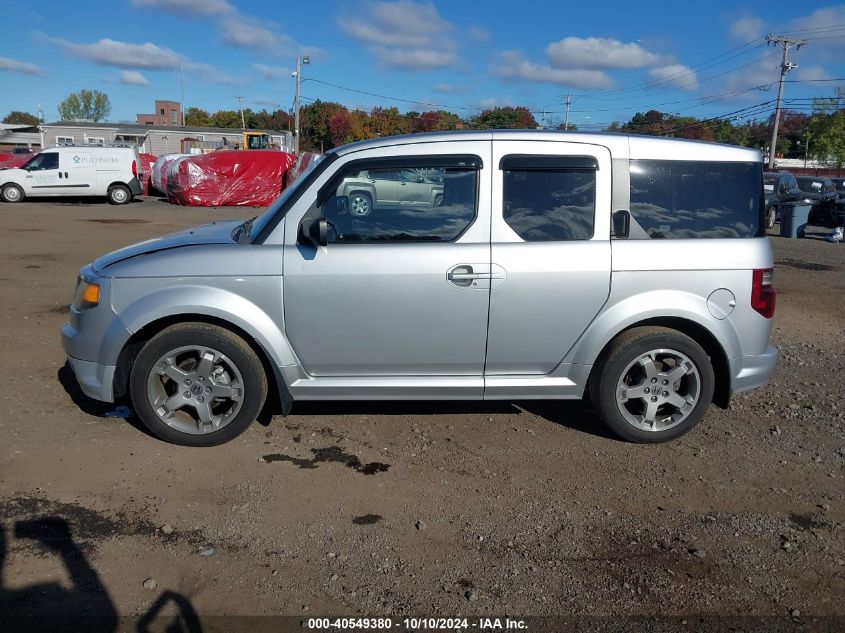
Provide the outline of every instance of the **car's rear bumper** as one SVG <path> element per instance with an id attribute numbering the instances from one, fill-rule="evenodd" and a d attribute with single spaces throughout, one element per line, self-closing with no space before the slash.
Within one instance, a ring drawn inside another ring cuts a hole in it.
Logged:
<path id="1" fill-rule="evenodd" d="M 74 374 L 81 389 L 85 395 L 96 400 L 106 402 L 113 402 L 113 382 L 116 366 L 109 366 L 90 361 L 81 360 L 67 355 L 67 361 Z"/>
<path id="2" fill-rule="evenodd" d="M 764 354 L 736 357 L 731 360 L 732 377 L 731 384 L 731 389 L 734 393 L 746 391 L 760 387 L 766 384 L 774 370 L 778 359 L 778 349 L 770 345 Z"/>

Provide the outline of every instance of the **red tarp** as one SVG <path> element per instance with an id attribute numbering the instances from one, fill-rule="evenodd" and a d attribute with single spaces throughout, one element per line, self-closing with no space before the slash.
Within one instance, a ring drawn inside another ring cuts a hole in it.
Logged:
<path id="1" fill-rule="evenodd" d="M 139 176 L 140 177 L 144 195 L 150 195 L 152 168 L 153 165 L 157 159 L 157 157 L 153 155 L 144 153 L 139 153 L 141 163 L 139 166 Z"/>
<path id="2" fill-rule="evenodd" d="M 163 195 L 167 195 L 167 185 L 168 173 L 173 162 L 181 158 L 188 156 L 187 154 L 172 153 L 158 157 L 153 166 L 152 175 L 152 184 L 155 189 Z"/>
<path id="3" fill-rule="evenodd" d="M 16 168 L 21 166 L 30 160 L 36 154 L 32 153 L 23 153 L 19 154 L 0 152 L 0 168 Z"/>
<path id="4" fill-rule="evenodd" d="M 284 178 L 287 171 L 295 163 L 295 155 L 283 152 L 262 150 L 229 150 L 196 156 L 180 161 L 169 176 L 167 184 L 167 194 L 170 202 L 190 206 L 267 206 L 279 196 L 286 182 Z"/>

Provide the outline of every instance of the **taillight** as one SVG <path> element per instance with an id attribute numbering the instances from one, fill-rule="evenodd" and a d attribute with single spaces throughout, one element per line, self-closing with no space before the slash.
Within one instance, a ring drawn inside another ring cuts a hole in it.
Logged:
<path id="1" fill-rule="evenodd" d="M 751 307 L 767 319 L 773 317 L 775 312 L 776 296 L 776 292 L 773 285 L 773 268 L 766 269 L 757 269 L 753 270 L 753 274 L 751 296 Z"/>
<path id="2" fill-rule="evenodd" d="M 131 167 L 133 175 L 133 176 L 137 177 L 138 174 L 137 169 L 137 164 L 135 160 L 133 160 L 132 163 Z"/>

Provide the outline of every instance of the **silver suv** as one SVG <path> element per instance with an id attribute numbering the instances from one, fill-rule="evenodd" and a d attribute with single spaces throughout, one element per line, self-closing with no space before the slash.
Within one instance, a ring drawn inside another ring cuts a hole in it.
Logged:
<path id="1" fill-rule="evenodd" d="M 776 364 L 777 350 L 769 345 L 775 301 L 772 252 L 765 234 L 761 155 L 755 150 L 696 142 L 620 135 L 517 131 L 483 131 L 384 138 L 336 148 L 314 164 L 262 215 L 249 221 L 210 224 L 113 252 L 82 268 L 61 340 L 84 393 L 106 402 L 128 394 L 141 421 L 158 437 L 188 446 L 223 444 L 245 430 L 261 411 L 269 392 L 276 394 L 286 415 L 296 400 L 498 400 L 590 398 L 599 417 L 618 435 L 633 442 L 664 442 L 691 429 L 712 403 L 726 407 L 732 393 L 764 385 Z M 440 201 L 422 204 L 403 191 L 366 215 L 352 209 L 350 183 L 405 171 L 423 175 L 430 193 L 442 191 Z"/>

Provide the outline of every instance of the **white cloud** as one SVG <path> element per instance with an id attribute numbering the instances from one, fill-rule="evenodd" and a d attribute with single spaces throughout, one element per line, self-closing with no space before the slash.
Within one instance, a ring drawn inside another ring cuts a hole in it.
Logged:
<path id="1" fill-rule="evenodd" d="M 446 94 L 458 94 L 467 92 L 468 90 L 465 86 L 459 85 L 443 82 L 434 85 L 432 89 L 435 92 Z"/>
<path id="2" fill-rule="evenodd" d="M 204 81 L 228 85 L 241 85 L 247 82 L 241 78 L 230 75 L 208 64 L 192 61 L 182 57 L 174 50 L 151 43 L 137 44 L 106 39 L 89 44 L 73 42 L 60 38 L 45 36 L 48 41 L 74 56 L 96 64 L 130 70 L 171 71 L 180 69 L 180 60 L 185 71 L 197 76 Z"/>
<path id="3" fill-rule="evenodd" d="M 227 15 L 236 13 L 235 8 L 226 0 L 132 0 L 133 5 L 139 8 L 149 8 L 187 15 L 201 16 L 205 17 Z"/>
<path id="4" fill-rule="evenodd" d="M 266 51 L 275 54 L 285 54 L 291 51 L 293 43 L 289 36 L 282 34 L 277 34 L 266 28 L 242 19 L 229 18 L 223 21 L 220 26 L 222 40 L 226 43 L 236 47 Z"/>
<path id="5" fill-rule="evenodd" d="M 699 88 L 696 72 L 683 64 L 670 64 L 665 66 L 660 67 L 649 70 L 648 75 L 660 83 L 654 87 L 669 88 L 675 88 L 694 91 Z"/>
<path id="6" fill-rule="evenodd" d="M 808 16 L 800 17 L 793 20 L 790 24 L 792 30 L 822 29 L 841 24 L 845 21 L 845 5 L 839 5 L 818 9 Z M 813 34 L 804 34 L 805 37 L 812 37 Z M 838 45 L 842 45 L 841 39 Z M 814 34 L 816 35 L 825 35 L 823 34 Z"/>
<path id="7" fill-rule="evenodd" d="M 591 37 L 587 38 L 568 37 L 556 42 L 550 43 L 546 50 L 549 61 L 553 67 L 560 69 L 631 69 L 647 67 L 659 63 L 661 57 L 648 51 L 636 43 L 624 43 L 615 39 Z"/>
<path id="8" fill-rule="evenodd" d="M 815 65 L 813 66 L 799 66 L 795 71 L 795 78 L 804 81 L 812 81 L 827 80 L 832 78 L 831 74 L 825 70 L 822 66 Z"/>
<path id="9" fill-rule="evenodd" d="M 490 31 L 482 27 L 472 25 L 466 30 L 469 37 L 475 40 L 480 41 L 485 41 L 490 39 L 492 35 Z"/>
<path id="10" fill-rule="evenodd" d="M 387 67 L 418 71 L 432 70 L 452 65 L 457 62 L 457 46 L 451 37 L 455 27 L 439 15 L 435 6 L 429 2 L 416 2 L 410 0 L 371 2 L 364 5 L 361 17 L 341 17 L 336 20 L 339 28 L 352 38 L 362 43 L 378 62 Z"/>
<path id="11" fill-rule="evenodd" d="M 732 23 L 729 30 L 731 36 L 734 40 L 745 42 L 754 40 L 762 36 L 765 32 L 765 24 L 763 20 L 757 17 L 751 16 L 745 16 Z"/>
<path id="12" fill-rule="evenodd" d="M 48 73 L 44 68 L 35 64 L 24 62 L 7 57 L 0 56 L 0 71 L 15 72 L 35 76 L 44 76 Z"/>
<path id="13" fill-rule="evenodd" d="M 123 70 L 120 75 L 119 83 L 137 86 L 148 86 L 149 82 L 140 72 L 131 70 Z"/>
<path id="14" fill-rule="evenodd" d="M 539 64 L 528 60 L 521 51 L 506 51 L 499 54 L 492 68 L 493 74 L 507 80 L 520 80 L 541 83 L 551 83 L 563 86 L 577 88 L 607 88 L 613 83 L 610 78 L 604 71 L 585 69 L 568 69 L 554 68 L 545 64 Z"/>
<path id="15" fill-rule="evenodd" d="M 142 44 L 135 44 L 107 39 L 103 39 L 90 44 L 84 44 L 73 42 L 60 38 L 47 37 L 48 41 L 58 46 L 72 55 L 98 64 L 128 69 L 165 70 L 178 68 L 180 55 L 171 49 L 162 47 L 149 42 Z"/>
<path id="16" fill-rule="evenodd" d="M 267 64 L 255 63 L 252 65 L 264 79 L 275 80 L 290 76 L 291 70 L 287 68 L 265 65 Z"/>

